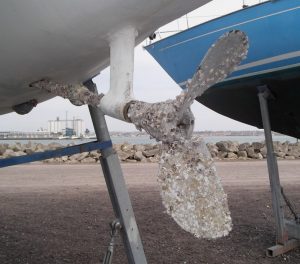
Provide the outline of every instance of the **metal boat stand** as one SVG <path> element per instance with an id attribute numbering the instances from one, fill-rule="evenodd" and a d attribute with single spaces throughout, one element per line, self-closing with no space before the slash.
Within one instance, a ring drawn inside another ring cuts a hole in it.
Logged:
<path id="1" fill-rule="evenodd" d="M 147 263 L 142 244 L 131 203 L 122 172 L 118 156 L 114 150 L 107 127 L 104 115 L 99 108 L 93 107 L 89 107 L 90 113 L 98 141 L 94 142 L 90 142 L 78 145 L 66 147 L 59 149 L 36 153 L 22 156 L 0 159 L 0 168 L 10 166 L 48 159 L 58 157 L 96 150 L 100 150 L 102 155 L 101 160 L 101 164 L 106 183 L 114 211 L 117 219 L 112 222 L 111 227 L 112 231 L 111 236 L 111 241 L 108 247 L 107 254 L 105 255 L 103 264 L 108 264 L 112 263 L 112 256 L 114 248 L 114 239 L 118 232 L 122 236 L 129 264 L 147 264 Z M 87 88 L 94 92 L 97 92 L 96 87 L 92 81 L 85 82 Z"/>
<path id="2" fill-rule="evenodd" d="M 281 189 L 279 174 L 277 161 L 273 146 L 272 134 L 271 129 L 270 119 L 268 107 L 268 100 L 274 98 L 271 92 L 267 86 L 259 86 L 258 89 L 258 94 L 259 100 L 263 126 L 265 135 L 265 139 L 267 151 L 267 161 L 270 184 L 272 197 L 272 203 L 273 211 L 275 219 L 276 231 L 276 245 L 271 247 L 267 249 L 266 254 L 270 257 L 274 257 L 284 253 L 293 249 L 300 246 L 300 225 L 296 215 L 282 188 Z M 287 220 L 284 216 L 283 206 L 285 202 L 295 216 L 295 220 Z"/>
<path id="3" fill-rule="evenodd" d="M 119 159 L 117 154 L 113 148 L 109 147 L 101 150 L 101 164 L 106 183 L 112 204 L 116 217 L 120 223 L 121 227 L 120 232 L 122 237 L 129 264 L 146 264 L 147 262 L 144 252 L 143 247 L 139 233 L 134 214 L 130 199 L 125 182 L 122 171 Z M 104 115 L 99 108 L 89 106 L 89 109 L 96 135 L 98 141 L 110 141 L 110 137 Z M 90 80 L 83 84 L 91 91 L 97 93 L 96 85 Z"/>

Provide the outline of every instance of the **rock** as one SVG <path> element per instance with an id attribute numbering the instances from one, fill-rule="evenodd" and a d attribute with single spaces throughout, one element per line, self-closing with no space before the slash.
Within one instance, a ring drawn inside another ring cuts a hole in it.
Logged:
<path id="1" fill-rule="evenodd" d="M 267 156 L 267 149 L 265 145 L 264 147 L 260 149 L 260 152 L 265 159 Z"/>
<path id="2" fill-rule="evenodd" d="M 248 143 L 243 143 L 241 144 L 240 144 L 238 148 L 240 152 L 241 151 L 246 151 L 250 146 L 250 144 Z"/>
<path id="3" fill-rule="evenodd" d="M 219 151 L 218 154 L 218 156 L 216 156 L 220 159 L 222 159 L 226 158 L 228 153 L 223 151 Z"/>
<path id="4" fill-rule="evenodd" d="M 44 152 L 46 149 L 44 145 L 39 143 L 35 146 L 34 152 Z"/>
<path id="5" fill-rule="evenodd" d="M 262 154 L 261 153 L 257 153 L 257 159 L 262 160 L 263 158 Z"/>
<path id="6" fill-rule="evenodd" d="M 75 154 L 69 157 L 70 160 L 73 160 L 80 161 L 86 158 L 87 156 L 88 158 L 89 152 L 85 152 L 81 153 Z"/>
<path id="7" fill-rule="evenodd" d="M 8 148 L 8 144 L 0 144 L 0 155 L 4 155 L 3 154 L 6 150 Z"/>
<path id="8" fill-rule="evenodd" d="M 134 159 L 138 161 L 144 161 L 145 159 L 144 155 L 143 155 L 142 151 L 136 151 L 134 155 Z"/>
<path id="9" fill-rule="evenodd" d="M 64 146 L 58 143 L 54 142 L 49 144 L 48 143 L 47 149 L 50 150 L 54 150 L 59 149 L 63 147 Z"/>
<path id="10" fill-rule="evenodd" d="M 279 151 L 274 153 L 277 155 L 275 156 L 282 158 L 284 158 L 286 155 L 286 153 Z"/>
<path id="11" fill-rule="evenodd" d="M 22 150 L 24 149 L 20 143 L 17 143 L 13 145 L 9 148 L 16 152 L 20 151 L 24 151 Z"/>
<path id="12" fill-rule="evenodd" d="M 288 160 L 294 160 L 296 158 L 293 156 L 285 156 L 285 159 Z"/>
<path id="13" fill-rule="evenodd" d="M 134 159 L 127 159 L 126 162 L 132 163 L 136 163 L 138 161 Z"/>
<path id="14" fill-rule="evenodd" d="M 235 154 L 238 150 L 238 144 L 237 142 L 227 141 L 220 141 L 222 142 L 217 142 L 216 145 L 220 151 L 227 152 L 235 152 Z"/>
<path id="15" fill-rule="evenodd" d="M 67 156 L 62 156 L 61 159 L 62 162 L 64 162 L 68 161 L 69 157 Z"/>
<path id="16" fill-rule="evenodd" d="M 159 154 L 160 150 L 157 148 L 153 148 L 155 149 L 145 150 L 141 153 L 146 157 L 146 158 L 153 157 Z"/>
<path id="17" fill-rule="evenodd" d="M 247 158 L 247 152 L 245 151 L 238 151 L 237 154 L 239 158 Z"/>
<path id="18" fill-rule="evenodd" d="M 27 154 L 22 151 L 17 151 L 15 152 L 14 153 L 13 157 L 23 156 Z"/>
<path id="19" fill-rule="evenodd" d="M 136 151 L 141 151 L 141 152 L 145 150 L 145 146 L 143 145 L 133 145 L 133 149 Z"/>
<path id="20" fill-rule="evenodd" d="M 255 151 L 260 151 L 260 148 L 261 150 L 264 146 L 264 143 L 258 142 L 254 142 L 252 143 L 252 147 L 253 147 Z"/>
<path id="21" fill-rule="evenodd" d="M 253 147 L 250 147 L 246 150 L 247 152 L 248 157 L 255 159 L 263 159 L 263 155 L 262 157 L 261 153 L 256 153 Z"/>
<path id="22" fill-rule="evenodd" d="M 68 160 L 64 163 L 67 164 L 78 164 L 78 161 L 76 160 Z"/>
<path id="23" fill-rule="evenodd" d="M 125 152 L 133 149 L 133 145 L 127 143 L 123 143 L 125 144 L 122 144 L 120 149 L 123 151 L 125 151 Z"/>
<path id="24" fill-rule="evenodd" d="M 151 157 L 147 158 L 147 161 L 153 163 L 154 163 L 158 162 L 158 158 L 156 157 Z"/>
<path id="25" fill-rule="evenodd" d="M 213 158 L 218 156 L 219 149 L 218 148 L 215 144 L 209 143 L 206 144 L 208 149 L 210 153 Z"/>
<path id="26" fill-rule="evenodd" d="M 49 158 L 51 159 L 47 159 L 42 162 L 46 163 L 57 163 L 56 159 L 54 158 Z"/>
<path id="27" fill-rule="evenodd" d="M 91 151 L 89 154 L 89 156 L 97 160 L 99 159 L 101 155 L 99 151 L 98 153 L 98 150 L 93 150 L 95 151 Z"/>
<path id="28" fill-rule="evenodd" d="M 87 157 L 83 159 L 82 158 L 81 163 L 94 163 L 97 161 L 93 158 L 91 157 Z"/>
<path id="29" fill-rule="evenodd" d="M 125 161 L 130 158 L 133 158 L 134 154 L 134 152 L 130 150 L 128 151 L 120 151 L 118 154 L 119 157 L 121 161 Z"/>
<path id="30" fill-rule="evenodd" d="M 16 157 L 15 156 L 15 152 L 11 149 L 6 149 L 3 154 L 2 154 L 4 158 Z"/>
<path id="31" fill-rule="evenodd" d="M 287 143 L 282 143 L 278 141 L 275 141 L 273 142 L 274 152 L 277 153 L 281 152 L 286 154 L 288 152 L 289 146 Z M 278 157 L 280 157 L 279 155 Z"/>
<path id="32" fill-rule="evenodd" d="M 159 145 L 157 144 L 145 144 L 144 146 L 145 150 L 144 148 L 145 151 L 154 149 L 159 148 Z"/>
<path id="33" fill-rule="evenodd" d="M 299 156 L 300 158 L 300 148 L 297 146 L 293 145 L 289 145 L 289 146 L 287 154 L 289 156 L 293 156 L 298 158 Z"/>
<path id="34" fill-rule="evenodd" d="M 234 153 L 233 152 L 229 152 L 227 155 L 227 158 L 230 159 L 237 159 L 238 156 Z"/>
<path id="35" fill-rule="evenodd" d="M 113 147 L 116 152 L 120 152 L 121 150 L 121 146 L 123 145 L 119 144 L 114 144 Z"/>
<path id="36" fill-rule="evenodd" d="M 35 152 L 33 148 L 25 148 L 24 151 L 27 155 L 33 154 Z"/>

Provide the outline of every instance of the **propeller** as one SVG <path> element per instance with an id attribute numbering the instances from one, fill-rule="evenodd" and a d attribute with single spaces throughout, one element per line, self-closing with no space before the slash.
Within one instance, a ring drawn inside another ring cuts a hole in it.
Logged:
<path id="1" fill-rule="evenodd" d="M 225 79 L 246 56 L 248 49 L 248 38 L 243 32 L 235 30 L 226 33 L 213 44 L 203 59 L 192 79 L 187 82 L 187 90 L 178 95 L 175 99 L 157 103 L 150 103 L 134 100 L 127 103 L 123 110 L 125 119 L 134 124 L 139 130 L 144 129 L 149 135 L 162 143 L 162 153 L 159 166 L 158 181 L 161 188 L 161 197 L 167 213 L 185 230 L 192 233 L 197 237 L 208 238 L 217 238 L 228 234 L 232 227 L 231 219 L 227 201 L 227 197 L 222 187 L 220 178 L 217 176 L 215 166 L 204 141 L 200 138 L 192 137 L 194 125 L 194 116 L 190 108 L 191 104 L 209 88 L 215 84 Z M 80 84 L 62 84 L 46 79 L 32 83 L 31 86 L 68 99 L 75 105 L 87 104 L 101 108 L 101 101 L 103 94 L 99 95 L 90 91 L 84 86 Z M 127 91 L 125 86 L 125 92 L 130 93 L 130 89 Z"/>
<path id="2" fill-rule="evenodd" d="M 227 235 L 233 227 L 227 201 L 227 196 L 224 191 L 213 161 L 204 141 L 199 137 L 191 137 L 195 120 L 190 107 L 196 97 L 200 96 L 210 87 L 226 78 L 247 55 L 248 47 L 248 38 L 243 32 L 235 30 L 224 34 L 208 51 L 193 77 L 187 84 L 187 92 L 180 95 L 173 100 L 153 104 L 137 101 L 131 102 L 128 111 L 128 116 L 138 129 L 143 129 L 153 137 L 162 142 L 162 151 L 158 174 L 158 182 L 161 188 L 161 197 L 167 213 L 175 220 L 180 227 L 198 237 L 205 238 L 215 238 Z"/>

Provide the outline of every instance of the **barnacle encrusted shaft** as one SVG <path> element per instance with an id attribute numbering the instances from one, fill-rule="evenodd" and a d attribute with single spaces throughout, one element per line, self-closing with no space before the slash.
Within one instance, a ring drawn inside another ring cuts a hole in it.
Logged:
<path id="1" fill-rule="evenodd" d="M 103 96 L 103 94 L 99 95 L 88 90 L 84 85 L 80 84 L 68 84 L 56 82 L 46 79 L 42 79 L 42 80 L 32 83 L 31 86 L 53 94 L 70 100 L 71 103 L 77 106 L 80 106 L 86 104 L 96 107 L 99 105 L 100 101 Z"/>
<path id="2" fill-rule="evenodd" d="M 161 192 L 162 200 L 167 212 L 177 223 L 182 228 L 200 238 L 216 238 L 228 235 L 232 228 L 232 224 L 227 202 L 227 196 L 224 191 L 220 179 L 217 175 L 214 163 L 204 141 L 200 138 L 193 138 L 189 140 L 183 139 L 174 143 L 162 145 L 162 153 L 159 166 L 158 181 L 161 187 Z"/>

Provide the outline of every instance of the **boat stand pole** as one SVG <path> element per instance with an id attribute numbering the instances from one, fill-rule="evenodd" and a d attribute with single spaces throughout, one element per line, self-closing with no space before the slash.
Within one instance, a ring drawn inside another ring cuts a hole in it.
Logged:
<path id="1" fill-rule="evenodd" d="M 275 219 L 276 231 L 276 245 L 272 247 L 267 249 L 267 256 L 274 257 L 280 254 L 282 254 L 298 246 L 298 241 L 293 239 L 289 241 L 288 232 L 286 228 L 285 223 L 283 208 L 283 201 L 281 193 L 281 188 L 278 167 L 276 156 L 274 152 L 272 136 L 270 120 L 268 106 L 268 100 L 273 96 L 267 86 L 259 86 L 258 89 L 258 94 L 260 106 L 261 114 L 265 137 L 266 146 L 267 150 L 267 161 L 269 176 L 272 198 L 272 203 L 273 211 Z"/>
<path id="2" fill-rule="evenodd" d="M 115 214 L 121 225 L 121 230 L 120 230 L 122 237 L 129 264 L 146 264 L 147 262 L 139 232 L 136 222 L 133 210 L 128 192 L 123 175 L 119 159 L 114 149 L 111 147 L 101 151 L 101 164 L 106 183 L 108 190 Z M 89 109 L 93 124 L 98 141 L 106 141 L 110 140 L 110 137 L 104 115 L 99 108 L 89 106 Z M 84 84 L 90 91 L 97 92 L 96 85 L 90 80 Z"/>

